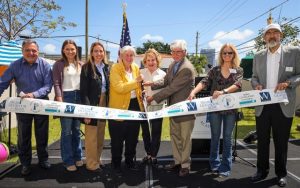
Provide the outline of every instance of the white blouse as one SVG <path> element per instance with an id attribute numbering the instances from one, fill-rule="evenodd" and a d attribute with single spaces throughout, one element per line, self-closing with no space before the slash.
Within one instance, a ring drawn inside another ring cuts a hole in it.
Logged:
<path id="1" fill-rule="evenodd" d="M 144 78 L 144 81 L 150 81 L 154 82 L 160 80 L 164 78 L 166 74 L 163 70 L 159 69 L 159 68 L 152 73 L 146 68 L 145 69 L 141 69 L 140 71 Z M 153 90 L 152 91 L 151 86 L 145 86 L 144 88 L 146 91 L 146 96 L 152 96 L 157 93 L 161 91 L 162 89 Z M 151 105 L 157 105 L 157 103 L 153 100 L 151 103 Z M 166 101 L 164 100 L 159 103 L 160 104 L 165 104 Z"/>
<path id="2" fill-rule="evenodd" d="M 70 66 L 64 67 L 64 72 L 63 87 L 63 91 L 70 91 L 79 90 L 80 88 L 80 76 L 81 70 L 80 66 L 79 69 L 76 69 L 75 65 L 72 63 L 68 65 Z"/>

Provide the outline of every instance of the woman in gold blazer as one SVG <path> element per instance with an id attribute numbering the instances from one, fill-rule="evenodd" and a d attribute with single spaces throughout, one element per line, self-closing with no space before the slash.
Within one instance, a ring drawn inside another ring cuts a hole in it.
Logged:
<path id="1" fill-rule="evenodd" d="M 140 74 L 139 68 L 134 62 L 134 58 L 136 54 L 135 49 L 130 46 L 124 46 L 120 51 L 120 61 L 112 66 L 110 74 L 110 92 L 109 107 L 112 108 L 137 111 L 144 111 L 141 97 L 142 91 L 141 87 L 142 77 Z M 127 168 L 133 170 L 137 170 L 134 160 L 136 152 L 136 146 L 138 141 L 138 137 L 140 126 L 141 121 L 131 120 L 109 120 L 109 130 L 111 138 L 111 143 L 112 165 L 116 174 L 121 174 L 121 165 L 123 149 L 123 144 L 125 141 L 125 163 Z"/>

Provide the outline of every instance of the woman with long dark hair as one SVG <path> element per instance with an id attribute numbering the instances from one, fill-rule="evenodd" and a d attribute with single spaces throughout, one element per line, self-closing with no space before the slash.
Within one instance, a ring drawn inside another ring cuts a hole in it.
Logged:
<path id="1" fill-rule="evenodd" d="M 80 86 L 80 77 L 82 65 L 82 62 L 80 62 L 78 56 L 78 52 L 76 43 L 72 40 L 65 40 L 62 46 L 61 51 L 62 58 L 55 63 L 53 67 L 53 77 L 55 96 L 56 101 L 80 104 L 80 94 L 79 90 Z M 80 135 L 80 121 L 78 118 L 66 117 L 60 117 L 61 127 L 61 156 L 67 171 L 76 171 L 78 167 L 83 165 L 82 156 L 82 151 Z"/>

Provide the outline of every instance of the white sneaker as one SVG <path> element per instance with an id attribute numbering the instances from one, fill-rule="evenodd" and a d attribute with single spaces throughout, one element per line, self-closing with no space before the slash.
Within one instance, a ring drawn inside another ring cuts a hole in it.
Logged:
<path id="1" fill-rule="evenodd" d="M 82 160 L 78 161 L 76 161 L 75 165 L 78 167 L 82 167 L 83 165 L 84 164 Z"/>
<path id="2" fill-rule="evenodd" d="M 66 170 L 72 172 L 77 170 L 76 166 L 75 165 L 71 165 L 71 166 L 66 167 Z"/>

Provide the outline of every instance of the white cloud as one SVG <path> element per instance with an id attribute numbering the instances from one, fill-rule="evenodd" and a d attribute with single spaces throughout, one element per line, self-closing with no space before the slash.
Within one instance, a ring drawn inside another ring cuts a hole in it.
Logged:
<path id="1" fill-rule="evenodd" d="M 22 31 L 19 35 L 19 36 L 30 37 L 31 35 L 31 31 L 26 29 Z"/>
<path id="2" fill-rule="evenodd" d="M 223 44 L 222 42 L 218 40 L 215 40 L 208 43 L 209 48 L 216 49 L 216 51 L 219 51 L 221 47 Z"/>
<path id="3" fill-rule="evenodd" d="M 46 44 L 43 48 L 43 52 L 47 54 L 55 54 L 56 52 L 56 46 L 53 44 Z"/>
<path id="4" fill-rule="evenodd" d="M 244 40 L 255 33 L 252 30 L 248 29 L 247 29 L 243 31 L 235 30 L 227 34 L 225 33 L 227 32 L 221 31 L 217 32 L 215 36 L 214 35 L 214 39 L 221 40 Z"/>
<path id="5" fill-rule="evenodd" d="M 246 29 L 243 31 L 235 30 L 228 34 L 225 33 L 227 32 L 221 31 L 217 32 L 214 37 L 214 40 L 210 41 L 208 44 L 209 48 L 213 48 L 216 49 L 216 52 L 219 52 L 221 47 L 224 45 L 222 44 L 228 43 L 226 42 L 233 43 L 232 41 L 240 41 L 242 42 L 255 33 L 252 30 Z M 241 46 L 238 47 L 238 51 L 240 52 L 247 51 L 247 49 L 253 49 L 249 47 L 252 46 L 254 46 L 255 42 L 254 40 L 251 41 L 246 43 Z M 241 54 L 239 55 L 243 55 L 245 54 Z M 254 50 L 253 50 L 254 52 L 256 51 Z M 234 42 L 235 43 L 237 42 Z M 216 55 L 217 57 L 217 54 Z"/>
<path id="6" fill-rule="evenodd" d="M 158 35 L 154 36 L 150 35 L 151 34 L 147 34 L 143 36 L 140 40 L 145 41 L 149 41 L 147 40 L 152 41 L 158 41 L 163 42 L 164 41 L 163 37 Z"/>

